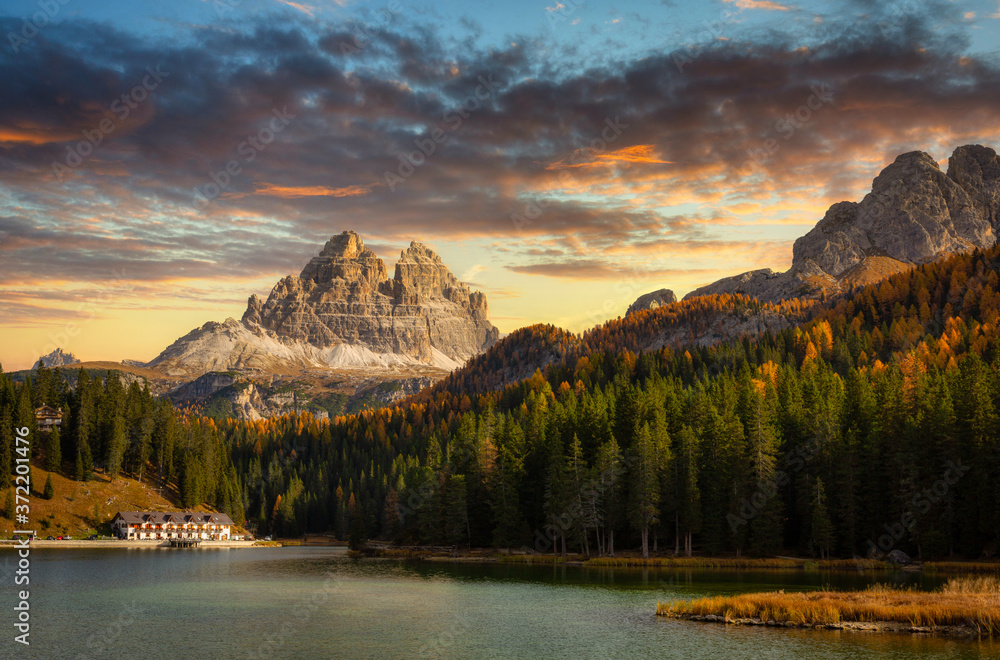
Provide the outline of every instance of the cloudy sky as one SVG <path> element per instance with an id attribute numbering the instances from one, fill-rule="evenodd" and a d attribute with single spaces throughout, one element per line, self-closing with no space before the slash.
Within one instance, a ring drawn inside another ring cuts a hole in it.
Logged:
<path id="1" fill-rule="evenodd" d="M 504 331 L 545 321 L 578 331 L 620 314 L 641 293 L 667 286 L 680 295 L 720 277 L 755 268 L 787 269 L 793 244 L 835 201 L 861 199 L 880 169 L 901 152 L 923 149 L 944 165 L 954 147 L 971 142 L 1000 146 L 1000 8 L 998 0 L 870 2 L 508 0 L 482 3 L 397 0 L 187 0 L 136 3 L 114 0 L 6 0 L 0 22 L 0 361 L 5 369 L 25 368 L 40 354 L 60 345 L 84 359 L 151 359 L 172 340 L 207 321 L 240 316 L 251 293 L 266 295 L 278 277 L 297 272 L 331 235 L 354 228 L 391 268 L 400 249 L 416 238 L 436 249 L 458 277 L 487 293 L 494 323 Z"/>

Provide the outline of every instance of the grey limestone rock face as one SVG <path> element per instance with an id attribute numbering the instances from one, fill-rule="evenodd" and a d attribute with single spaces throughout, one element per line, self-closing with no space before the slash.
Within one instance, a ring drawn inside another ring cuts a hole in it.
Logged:
<path id="1" fill-rule="evenodd" d="M 431 360 L 433 348 L 458 361 L 462 361 L 485 350 L 498 340 L 498 330 L 489 322 L 486 298 L 481 292 L 472 292 L 453 275 L 438 255 L 421 243 L 413 242 L 400 255 L 393 278 L 388 278 L 386 266 L 354 232 L 344 232 L 329 241 L 318 256 L 313 258 L 298 277 L 288 276 L 277 283 L 265 302 L 252 295 L 242 321 L 248 325 L 255 324 L 282 337 L 323 348 L 339 344 L 361 345 L 377 353 L 399 353 L 422 360 Z"/>
<path id="2" fill-rule="evenodd" d="M 662 306 L 676 302 L 677 298 L 673 291 L 669 289 L 660 289 L 660 290 L 648 293 L 641 296 L 627 309 L 626 316 L 635 312 L 651 309 L 656 309 Z"/>
<path id="3" fill-rule="evenodd" d="M 793 297 L 799 294 L 803 285 L 791 272 L 781 273 L 776 273 L 770 269 L 760 269 L 725 278 L 695 290 L 686 295 L 685 299 L 706 295 L 723 294 L 740 294 L 750 297 L 755 297 L 761 300 L 770 299 L 776 296 L 785 297 Z"/>
<path id="4" fill-rule="evenodd" d="M 996 235 L 1000 238 L 1000 158 L 993 149 L 978 145 L 969 145 L 956 150 L 950 158 L 947 174 L 948 178 L 960 185 L 969 195 L 974 205 L 983 211 L 984 218 L 990 222 Z"/>
<path id="5" fill-rule="evenodd" d="M 391 279 L 384 262 L 365 246 L 360 236 L 351 230 L 330 238 L 319 254 L 311 259 L 298 276 L 290 275 L 279 280 L 266 299 L 251 295 L 241 321 L 206 325 L 174 343 L 149 365 L 184 366 L 203 366 L 205 370 L 250 367 L 266 368 L 276 360 L 327 363 L 333 366 L 358 363 L 388 355 L 448 368 L 484 351 L 498 340 L 500 332 L 489 322 L 486 296 L 463 285 L 429 247 L 414 241 L 401 254 Z"/>
<path id="6" fill-rule="evenodd" d="M 46 368 L 52 368 L 65 366 L 78 363 L 81 361 L 71 353 L 64 352 L 61 348 L 57 348 L 45 356 L 38 358 Z M 39 363 L 36 361 L 35 366 Z"/>
<path id="7" fill-rule="evenodd" d="M 786 273 L 776 274 L 768 270 L 753 271 L 717 281 L 689 293 L 686 298 L 715 293 L 741 293 L 772 302 L 792 297 L 814 294 L 822 290 L 837 290 L 841 285 L 869 281 L 873 277 L 931 261 L 945 254 L 994 246 L 1000 232 L 1000 160 L 993 149 L 976 144 L 957 148 L 950 158 L 947 173 L 942 172 L 935 160 L 925 152 L 915 151 L 900 155 L 874 179 L 871 191 L 859 202 L 841 202 L 833 205 L 812 230 L 794 242 L 792 267 Z"/>

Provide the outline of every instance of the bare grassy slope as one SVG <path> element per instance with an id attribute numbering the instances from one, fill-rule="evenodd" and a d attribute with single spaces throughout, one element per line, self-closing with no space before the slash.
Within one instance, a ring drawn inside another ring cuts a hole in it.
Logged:
<path id="1" fill-rule="evenodd" d="M 52 499 L 47 500 L 42 497 L 43 488 L 50 473 L 43 469 L 33 466 L 29 525 L 25 526 L 0 515 L 0 529 L 4 538 L 9 538 L 14 529 L 35 529 L 40 537 L 67 535 L 78 537 L 94 534 L 109 534 L 108 524 L 118 510 L 162 511 L 180 509 L 171 501 L 175 493 L 169 490 L 157 491 L 152 483 L 140 483 L 133 478 L 119 477 L 112 482 L 102 473 L 98 472 L 91 482 L 79 482 L 65 477 L 55 472 L 51 473 L 55 494 Z M 197 507 L 194 511 L 213 511 L 209 508 Z M 6 492 L 0 504 L 6 502 Z"/>

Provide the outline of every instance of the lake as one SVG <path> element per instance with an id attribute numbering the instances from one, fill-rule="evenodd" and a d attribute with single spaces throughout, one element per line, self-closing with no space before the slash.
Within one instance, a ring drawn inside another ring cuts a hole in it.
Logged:
<path id="1" fill-rule="evenodd" d="M 916 636 L 726 626 L 657 618 L 654 613 L 657 599 L 772 589 L 811 589 L 826 585 L 855 588 L 887 579 L 921 585 L 920 575 L 782 572 L 743 572 L 430 563 L 348 559 L 343 548 L 290 548 L 214 550 L 33 550 L 31 572 L 31 647 L 14 643 L 14 588 L 8 575 L 3 580 L 4 639 L 0 643 L 0 656 L 7 658 L 457 658 L 855 658 L 998 657 L 1000 644 L 992 642 L 963 642 Z"/>

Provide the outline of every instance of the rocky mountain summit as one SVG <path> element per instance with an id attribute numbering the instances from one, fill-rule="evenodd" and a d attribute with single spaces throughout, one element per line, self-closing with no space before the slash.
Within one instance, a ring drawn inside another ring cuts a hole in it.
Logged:
<path id="1" fill-rule="evenodd" d="M 660 290 L 648 293 L 641 296 L 631 305 L 626 312 L 626 316 L 635 312 L 652 309 L 656 309 L 662 306 L 676 302 L 677 298 L 673 291 L 669 289 L 660 289 Z"/>
<path id="2" fill-rule="evenodd" d="M 489 322 L 486 295 L 462 285 L 431 249 L 415 241 L 402 252 L 390 279 L 384 262 L 365 246 L 360 236 L 351 230 L 330 238 L 318 256 L 312 258 L 298 276 L 288 275 L 275 285 L 266 301 L 253 294 L 240 321 L 210 322 L 177 340 L 148 365 L 173 372 L 200 373 L 238 369 L 272 369 L 294 365 L 310 367 L 386 367 L 426 365 L 449 371 L 496 342 L 500 332 Z"/>
<path id="3" fill-rule="evenodd" d="M 80 363 L 79 359 L 71 353 L 64 352 L 61 348 L 57 348 L 48 354 L 39 358 L 39 360 L 45 368 L 55 368 Z"/>
<path id="4" fill-rule="evenodd" d="M 879 280 L 916 265 L 926 263 L 946 254 L 994 246 L 1000 233 L 1000 159 L 992 148 L 976 145 L 958 147 L 949 159 L 947 172 L 942 172 L 933 158 L 924 152 L 916 151 L 900 155 L 874 179 L 871 192 L 859 202 L 842 202 L 832 205 L 815 228 L 794 242 L 792 267 L 783 274 L 767 269 L 752 271 L 720 280 L 691 292 L 684 298 L 723 293 L 740 293 L 770 301 L 834 292 Z"/>

